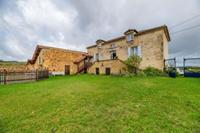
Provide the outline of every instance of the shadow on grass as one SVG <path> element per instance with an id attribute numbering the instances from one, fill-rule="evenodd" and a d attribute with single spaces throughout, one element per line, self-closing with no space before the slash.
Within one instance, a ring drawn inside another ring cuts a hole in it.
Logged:
<path id="1" fill-rule="evenodd" d="M 0 121 L 0 133 L 6 133 L 7 129 L 6 131 L 6 126 L 2 121 L 1 119 Z"/>

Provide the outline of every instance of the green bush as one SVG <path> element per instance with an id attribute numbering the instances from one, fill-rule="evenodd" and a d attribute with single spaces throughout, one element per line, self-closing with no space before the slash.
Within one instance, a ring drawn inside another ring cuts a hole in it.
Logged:
<path id="1" fill-rule="evenodd" d="M 140 64 L 142 60 L 142 58 L 136 55 L 132 55 L 134 56 L 131 56 L 125 61 L 124 62 L 126 66 L 126 71 L 130 74 L 132 74 L 137 75 L 138 73 Z"/>
<path id="2" fill-rule="evenodd" d="M 147 76 L 167 76 L 167 74 L 156 68 L 152 67 L 147 67 L 147 68 L 143 70 L 144 74 Z"/>

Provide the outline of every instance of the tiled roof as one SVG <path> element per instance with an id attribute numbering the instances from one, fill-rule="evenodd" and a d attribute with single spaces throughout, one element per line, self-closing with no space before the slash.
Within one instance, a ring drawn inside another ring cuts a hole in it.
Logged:
<path id="1" fill-rule="evenodd" d="M 41 45 L 37 45 L 37 46 L 33 55 L 32 59 L 29 59 L 27 62 L 27 63 L 34 64 L 37 59 L 37 57 L 38 57 L 41 50 L 44 49 L 54 49 L 64 51 L 66 52 L 77 53 L 85 55 L 87 55 L 87 53 L 85 52 L 71 50 L 60 48 L 53 47 Z"/>
<path id="2" fill-rule="evenodd" d="M 135 36 L 137 36 L 145 34 L 159 30 L 164 30 L 167 40 L 170 41 L 171 39 L 170 40 L 170 35 L 168 29 L 169 28 L 165 25 L 161 26 L 145 30 L 138 31 L 136 32 Z M 110 40 L 105 41 L 103 45 L 106 44 L 121 40 L 125 39 L 125 36 L 121 36 Z M 92 46 L 88 46 L 87 49 L 92 48 L 98 46 L 96 45 L 90 45 Z M 128 31 L 131 30 L 130 28 Z M 132 30 L 136 31 L 135 29 Z"/>

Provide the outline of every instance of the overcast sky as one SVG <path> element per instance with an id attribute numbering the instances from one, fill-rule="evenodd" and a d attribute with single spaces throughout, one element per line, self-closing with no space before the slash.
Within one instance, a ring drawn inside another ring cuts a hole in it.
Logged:
<path id="1" fill-rule="evenodd" d="M 154 1 L 146 0 L 0 0 L 0 59 L 7 60 L 26 60 L 32 57 L 33 52 L 37 44 L 42 44 L 69 49 L 86 51 L 86 46 L 93 44 L 98 39 L 103 39 L 105 40 L 120 36 L 129 28 L 135 28 L 138 30 L 146 29 L 166 24 L 168 26 L 171 33 L 193 26 L 200 25 L 200 16 L 194 18 L 182 25 L 171 28 L 175 25 L 200 14 L 200 0 L 189 0 L 185 1 L 181 0 L 152 0 Z M 196 57 L 200 56 L 200 26 L 177 34 L 171 34 L 172 41 L 170 42 L 169 49 L 170 57 L 179 57 L 180 60 L 183 57 Z"/>

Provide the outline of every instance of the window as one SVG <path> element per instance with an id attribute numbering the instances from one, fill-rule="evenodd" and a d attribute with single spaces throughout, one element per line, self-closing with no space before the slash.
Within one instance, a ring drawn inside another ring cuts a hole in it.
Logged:
<path id="1" fill-rule="evenodd" d="M 112 50 L 114 51 L 111 51 L 111 59 L 116 59 L 117 57 L 116 50 Z"/>
<path id="2" fill-rule="evenodd" d="M 102 46 L 102 44 L 99 44 L 97 46 L 100 50 Z"/>
<path id="3" fill-rule="evenodd" d="M 99 53 L 96 53 L 96 60 L 99 60 Z"/>
<path id="4" fill-rule="evenodd" d="M 117 45 L 113 44 L 112 43 L 111 48 L 116 48 L 116 46 Z"/>
<path id="5" fill-rule="evenodd" d="M 128 36 L 127 34 L 127 40 L 128 42 L 133 40 L 133 34 L 129 34 Z"/>
<path id="6" fill-rule="evenodd" d="M 97 54 L 94 54 L 93 59 L 93 61 L 98 61 L 99 59 L 99 53 L 95 53 Z"/>
<path id="7" fill-rule="evenodd" d="M 128 48 L 128 53 L 129 57 L 133 55 L 136 55 L 141 57 L 142 55 L 142 53 L 141 46 L 135 46 L 137 47 L 132 47 Z"/>

